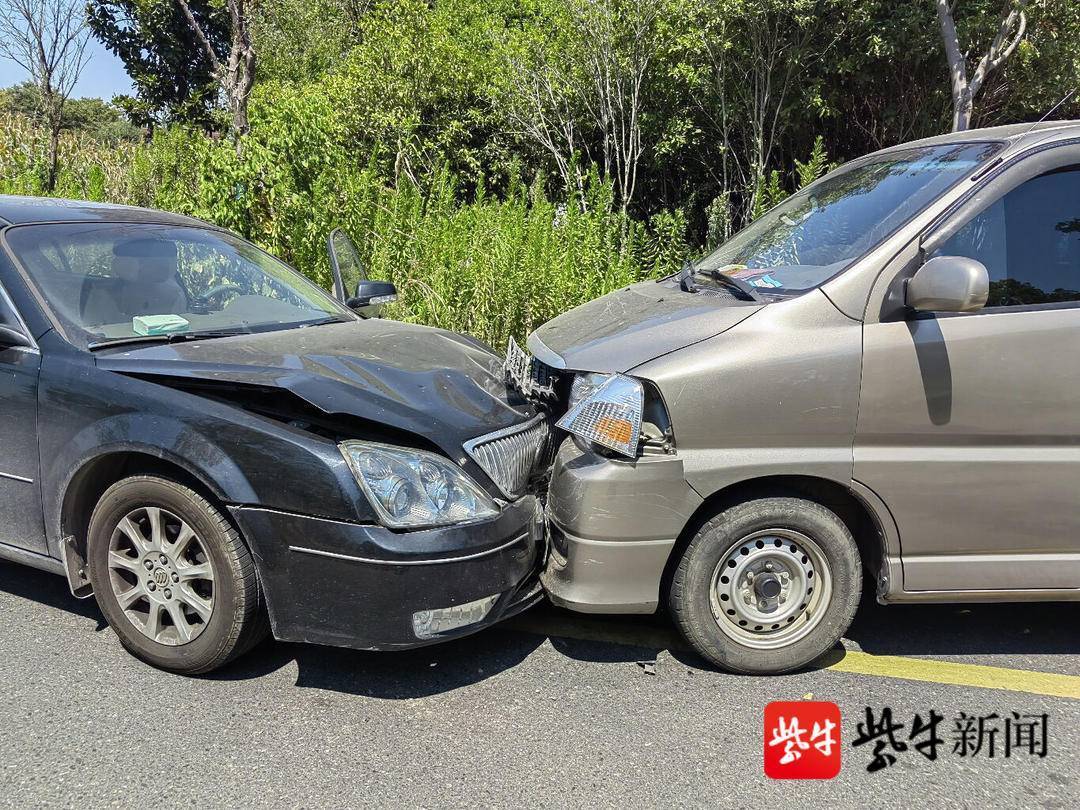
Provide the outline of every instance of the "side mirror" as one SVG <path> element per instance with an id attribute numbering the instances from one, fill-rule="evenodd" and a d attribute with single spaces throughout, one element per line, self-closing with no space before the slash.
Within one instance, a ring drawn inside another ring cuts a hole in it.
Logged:
<path id="1" fill-rule="evenodd" d="M 32 342 L 20 331 L 5 325 L 0 325 L 0 350 L 17 347 L 32 347 Z"/>
<path id="2" fill-rule="evenodd" d="M 927 261 L 907 283 L 905 298 L 906 305 L 918 311 L 945 312 L 968 312 L 975 311 L 985 306 L 989 296 L 989 276 L 986 267 L 980 262 L 971 258 L 956 256 L 938 256 Z"/>
<path id="3" fill-rule="evenodd" d="M 356 284 L 365 280 L 367 276 L 355 245 L 347 234 L 341 228 L 335 228 L 327 238 L 327 249 L 330 260 L 334 297 L 348 305 L 349 296 L 347 291 L 354 288 Z"/>
<path id="4" fill-rule="evenodd" d="M 346 301 L 346 305 L 355 311 L 367 317 L 378 317 L 381 305 L 397 301 L 397 292 L 395 286 L 392 282 L 363 280 L 358 282 L 355 294 Z"/>

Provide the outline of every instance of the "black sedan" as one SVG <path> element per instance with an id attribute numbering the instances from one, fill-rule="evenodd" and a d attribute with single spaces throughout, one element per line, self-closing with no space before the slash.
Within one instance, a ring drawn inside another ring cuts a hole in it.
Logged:
<path id="1" fill-rule="evenodd" d="M 198 220 L 149 210 L 33 198 L 0 198 L 0 557 L 65 575 L 75 596 L 93 596 L 125 647 L 150 664 L 184 673 L 210 672 L 249 648 L 270 631 L 279 639 L 383 650 L 413 647 L 475 631 L 530 605 L 542 596 L 535 577 L 544 551 L 542 509 L 532 491 L 550 450 L 548 423 L 542 413 L 506 385 L 501 359 L 476 340 L 445 331 L 363 316 L 394 291 L 391 285 L 361 281 L 344 303 L 347 240 L 338 231 L 330 241 L 336 299 L 242 238 Z"/>

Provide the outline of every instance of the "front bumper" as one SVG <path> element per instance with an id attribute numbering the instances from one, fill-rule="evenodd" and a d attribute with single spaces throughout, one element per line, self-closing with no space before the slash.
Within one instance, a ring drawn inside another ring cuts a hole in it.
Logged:
<path id="1" fill-rule="evenodd" d="M 410 532 L 394 532 L 379 526 L 345 523 L 255 507 L 234 507 L 230 510 L 252 548 L 267 601 L 274 636 L 278 639 L 375 650 L 405 649 L 469 634 L 523 610 L 543 597 L 536 577 L 544 556 L 545 542 L 542 513 L 537 500 L 529 495 L 503 508 L 498 517 L 489 521 Z M 414 633 L 413 613 L 465 604 L 496 594 L 500 596 L 483 620 L 426 639 Z"/>
<path id="2" fill-rule="evenodd" d="M 682 462 L 676 456 L 646 456 L 633 461 L 613 460 L 582 450 L 568 437 L 559 448 L 552 472 L 547 509 L 551 537 L 550 552 L 541 580 L 553 604 L 583 612 L 608 613 L 652 613 L 658 606 L 661 580 L 675 542 L 702 499 L 685 480 Z"/>

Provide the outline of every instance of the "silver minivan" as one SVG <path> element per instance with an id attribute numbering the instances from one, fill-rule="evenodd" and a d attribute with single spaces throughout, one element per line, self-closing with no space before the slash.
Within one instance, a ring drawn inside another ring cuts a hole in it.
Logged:
<path id="1" fill-rule="evenodd" d="M 567 312 L 530 335 L 531 366 L 512 355 L 507 364 L 522 386 L 549 398 L 563 433 L 551 472 L 547 508 L 552 543 L 542 582 L 554 603 L 586 613 L 650 613 L 665 605 L 692 646 L 716 665 L 743 672 L 779 672 L 803 666 L 835 645 L 851 622 L 864 588 L 875 588 L 879 602 L 1077 600 L 1080 592 L 1080 123 L 1051 122 L 950 134 L 883 150 L 844 165 L 787 199 L 711 254 L 670 278 L 633 285 Z"/>

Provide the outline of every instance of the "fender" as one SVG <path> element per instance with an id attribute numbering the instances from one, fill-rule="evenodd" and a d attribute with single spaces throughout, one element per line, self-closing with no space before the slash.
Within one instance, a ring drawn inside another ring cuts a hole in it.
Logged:
<path id="1" fill-rule="evenodd" d="M 62 532 L 61 519 L 63 502 L 71 484 L 87 465 L 108 455 L 122 453 L 138 453 L 166 461 L 182 469 L 201 483 L 224 503 L 253 503 L 257 499 L 247 476 L 236 464 L 211 438 L 176 420 L 133 412 L 113 416 L 85 427 L 74 436 L 69 446 L 70 454 L 53 458 L 49 465 L 42 459 L 43 502 L 50 551 L 56 553 Z"/>

